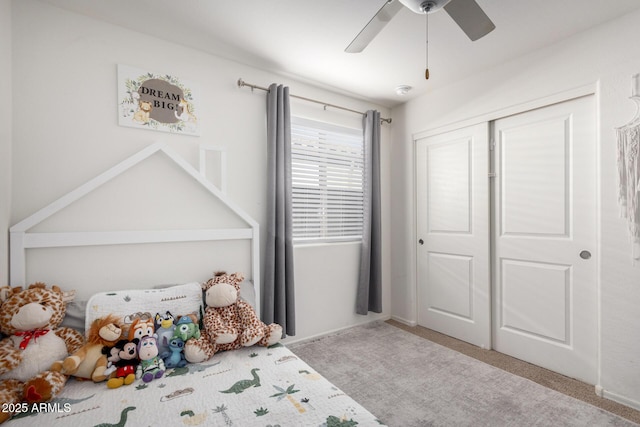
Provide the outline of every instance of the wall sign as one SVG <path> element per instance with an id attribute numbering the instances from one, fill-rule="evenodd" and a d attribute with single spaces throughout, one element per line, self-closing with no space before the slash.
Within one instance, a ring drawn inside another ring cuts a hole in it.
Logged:
<path id="1" fill-rule="evenodd" d="M 189 135 L 200 135 L 199 121 L 196 112 L 193 85 L 180 78 L 169 75 L 161 75 L 120 64 L 118 64 L 118 89 L 119 125 Z"/>

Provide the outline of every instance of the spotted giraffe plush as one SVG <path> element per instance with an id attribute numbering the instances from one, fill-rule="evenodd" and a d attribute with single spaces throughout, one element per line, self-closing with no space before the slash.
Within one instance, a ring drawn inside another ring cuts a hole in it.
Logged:
<path id="1" fill-rule="evenodd" d="M 245 277 L 240 273 L 228 274 L 224 273 L 216 273 L 215 276 L 202 285 L 205 296 L 206 307 L 203 319 L 203 330 L 199 339 L 192 338 L 187 341 L 184 352 L 187 361 L 193 363 L 201 362 L 210 358 L 218 351 L 234 350 L 246 346 L 258 345 L 269 346 L 279 342 L 282 336 L 282 327 L 274 323 L 267 325 L 260 320 L 251 305 L 240 298 L 240 284 Z"/>
<path id="2" fill-rule="evenodd" d="M 59 327 L 66 313 L 66 304 L 74 298 L 75 291 L 64 292 L 57 286 L 47 287 L 42 283 L 36 283 L 23 290 L 22 287 L 2 289 L 0 293 L 1 308 L 0 315 L 0 331 L 7 336 L 0 341 L 0 400 L 3 410 L 0 414 L 0 424 L 14 414 L 4 410 L 14 407 L 20 408 L 19 403 L 36 403 L 48 401 L 60 393 L 69 377 L 49 369 L 56 360 L 61 360 L 81 347 L 84 341 L 81 333 L 69 328 Z"/>
<path id="3" fill-rule="evenodd" d="M 0 308 L 2 304 L 2 303 L 6 298 L 6 296 L 10 294 L 12 292 L 12 288 L 9 286 L 0 286 Z M 0 342 L 5 336 L 0 329 Z"/>

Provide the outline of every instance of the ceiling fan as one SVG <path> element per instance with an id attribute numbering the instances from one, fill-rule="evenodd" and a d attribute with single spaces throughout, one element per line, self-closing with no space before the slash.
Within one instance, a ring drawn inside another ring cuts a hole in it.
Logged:
<path id="1" fill-rule="evenodd" d="M 344 52 L 351 53 L 358 53 L 363 51 L 367 46 L 395 15 L 401 10 L 403 6 L 418 14 L 429 14 L 443 8 L 473 42 L 494 30 L 495 26 L 475 0 L 388 0 L 347 47 Z"/>

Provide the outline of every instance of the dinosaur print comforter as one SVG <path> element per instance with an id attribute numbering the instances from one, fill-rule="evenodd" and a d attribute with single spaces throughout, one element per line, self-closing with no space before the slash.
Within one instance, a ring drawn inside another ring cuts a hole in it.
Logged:
<path id="1" fill-rule="evenodd" d="M 328 426 L 374 426 L 383 425 L 373 415 L 315 371 L 285 347 L 279 344 L 270 348 L 252 347 L 216 354 L 208 361 L 170 370 L 162 377 L 147 383 L 137 380 L 132 384 L 115 389 L 107 389 L 106 384 L 70 379 L 61 395 L 48 404 L 30 408 L 29 412 L 17 415 L 5 425 L 11 427 L 40 425 L 52 426 L 189 426 L 281 426 Z"/>

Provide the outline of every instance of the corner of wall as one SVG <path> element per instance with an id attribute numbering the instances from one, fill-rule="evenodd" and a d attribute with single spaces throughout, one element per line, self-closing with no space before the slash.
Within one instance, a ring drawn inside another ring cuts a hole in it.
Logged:
<path id="1" fill-rule="evenodd" d="M 4 102 L 0 103 L 0 229 L 2 233 L 0 240 L 0 276 L 0 282 L 6 283 L 8 279 L 8 231 L 10 222 L 12 159 L 12 64 L 12 25 L 11 0 L 0 0 L 0 75 L 5 76 L 0 82 L 0 91 L 3 95 Z"/>

